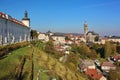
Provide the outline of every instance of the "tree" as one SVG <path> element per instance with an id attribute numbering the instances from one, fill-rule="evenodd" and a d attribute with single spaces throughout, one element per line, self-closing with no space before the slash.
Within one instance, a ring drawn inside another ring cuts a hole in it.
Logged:
<path id="1" fill-rule="evenodd" d="M 76 67 L 78 65 L 79 61 L 79 56 L 76 54 L 70 53 L 72 54 L 69 54 L 67 59 L 67 63 L 73 63 Z"/>
<path id="2" fill-rule="evenodd" d="M 82 44 L 79 46 L 79 50 L 80 56 L 81 54 L 83 58 L 88 57 L 89 57 L 89 56 L 91 52 L 91 51 L 87 45 L 86 44 Z"/>
<path id="3" fill-rule="evenodd" d="M 45 46 L 45 52 L 54 54 L 56 50 L 55 51 L 54 45 L 52 41 L 48 41 Z"/>
<path id="4" fill-rule="evenodd" d="M 117 51 L 120 55 L 120 45 L 116 47 L 117 49 Z"/>
<path id="5" fill-rule="evenodd" d="M 76 54 L 79 52 L 79 48 L 77 44 L 73 44 L 72 43 L 71 48 L 72 46 L 71 51 Z"/>
<path id="6" fill-rule="evenodd" d="M 105 50 L 105 57 L 109 57 L 110 56 L 112 52 L 111 47 L 111 45 L 109 41 L 106 41 L 105 48 L 104 46 Z"/>
<path id="7" fill-rule="evenodd" d="M 95 41 L 99 41 L 99 36 L 96 36 L 95 39 Z"/>
<path id="8" fill-rule="evenodd" d="M 33 39 L 37 39 L 38 35 L 37 31 L 35 30 L 31 30 L 30 34 L 31 32 L 31 38 Z"/>
<path id="9" fill-rule="evenodd" d="M 116 53 L 116 45 L 112 44 L 111 42 L 107 41 L 104 48 L 105 52 L 104 51 L 105 57 L 109 57 L 111 55 L 115 55 Z"/>
<path id="10" fill-rule="evenodd" d="M 76 45 L 74 44 L 70 47 L 72 47 L 71 51 L 74 53 L 79 54 L 81 58 L 93 58 L 97 57 L 97 54 L 95 50 L 94 49 L 90 49 L 85 43 L 81 43 L 80 45 Z"/>
<path id="11" fill-rule="evenodd" d="M 65 36 L 65 40 L 72 40 L 67 36 Z"/>
<path id="12" fill-rule="evenodd" d="M 120 71 L 117 67 L 117 70 L 114 71 L 110 70 L 109 75 L 109 79 L 112 80 L 120 80 Z"/>

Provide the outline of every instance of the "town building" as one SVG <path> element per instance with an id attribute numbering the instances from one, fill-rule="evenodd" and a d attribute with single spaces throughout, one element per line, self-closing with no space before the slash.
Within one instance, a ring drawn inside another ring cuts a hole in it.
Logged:
<path id="1" fill-rule="evenodd" d="M 95 69 L 87 69 L 87 71 L 85 73 L 93 80 L 107 80 L 102 74 L 98 73 L 99 72 Z"/>
<path id="2" fill-rule="evenodd" d="M 100 44 L 105 44 L 106 41 L 108 41 L 116 43 L 120 43 L 120 37 L 118 36 L 112 36 L 108 37 L 110 36 L 106 36 L 100 39 Z"/>
<path id="3" fill-rule="evenodd" d="M 44 42 L 48 42 L 49 40 L 49 36 L 47 34 L 43 33 L 38 33 L 38 40 L 40 40 Z"/>
<path id="4" fill-rule="evenodd" d="M 14 18 L 9 15 L 2 12 L 0 12 L 0 45 L 7 44 L 16 43 L 17 42 L 30 41 L 30 18 L 29 20 L 27 11 L 25 11 L 24 15 L 24 19 L 23 17 L 22 21 L 20 21 Z"/>
<path id="5" fill-rule="evenodd" d="M 111 70 L 116 70 L 116 67 L 113 63 L 109 62 L 103 62 L 101 66 L 101 69 L 106 72 L 109 72 Z"/>
<path id="6" fill-rule="evenodd" d="M 86 21 L 85 20 L 84 27 L 84 34 L 85 40 L 88 32 L 88 25 Z"/>
<path id="7" fill-rule="evenodd" d="M 91 42 L 93 43 L 98 42 L 99 38 L 99 34 L 96 33 L 92 31 L 90 31 L 86 34 L 86 38 L 88 43 Z"/>
<path id="8" fill-rule="evenodd" d="M 117 43 L 120 43 L 120 37 L 113 36 L 111 37 L 106 38 L 109 40 L 107 41 L 109 41 Z"/>
<path id="9" fill-rule="evenodd" d="M 79 64 L 80 71 L 82 72 L 86 72 L 87 69 L 95 69 L 96 68 L 93 60 L 81 60 L 81 64 Z"/>
<path id="10" fill-rule="evenodd" d="M 88 29 L 88 25 L 86 21 L 85 20 L 84 27 L 84 36 L 85 40 L 83 40 L 87 42 L 85 43 L 95 43 L 99 41 L 99 34 L 95 33 L 96 32 L 90 31 Z"/>
<path id="11" fill-rule="evenodd" d="M 51 37 L 54 42 L 54 45 L 64 45 L 65 43 L 65 36 L 61 35 L 52 35 Z"/>

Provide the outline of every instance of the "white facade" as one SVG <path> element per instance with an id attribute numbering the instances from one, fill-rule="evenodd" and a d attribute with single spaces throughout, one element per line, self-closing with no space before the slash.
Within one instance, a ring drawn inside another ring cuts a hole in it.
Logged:
<path id="1" fill-rule="evenodd" d="M 14 42 L 28 41 L 30 40 L 30 30 L 29 26 L 26 25 L 20 21 L 17 20 L 13 18 L 8 15 L 1 12 L 0 13 L 0 45 L 3 44 L 16 43 Z"/>
<path id="2" fill-rule="evenodd" d="M 86 40 L 86 36 L 88 32 L 88 25 L 86 21 L 85 20 L 84 27 L 84 36 Z"/>
<path id="3" fill-rule="evenodd" d="M 106 77 L 103 76 L 99 79 L 102 80 L 107 80 Z"/>
<path id="4" fill-rule="evenodd" d="M 91 31 L 90 30 L 87 34 L 86 39 L 87 37 L 87 42 L 93 42 L 94 44 L 95 40 L 95 39 L 98 35 L 99 37 L 99 35 Z"/>
<path id="5" fill-rule="evenodd" d="M 101 44 L 105 44 L 106 40 L 105 39 L 101 39 Z"/>
<path id="6" fill-rule="evenodd" d="M 65 44 L 65 37 L 63 36 L 52 36 L 53 41 L 54 39 L 54 44 L 56 45 L 61 44 Z"/>
<path id="7" fill-rule="evenodd" d="M 82 42 L 86 42 L 86 39 L 83 37 L 81 37 L 80 40 Z"/>
<path id="8" fill-rule="evenodd" d="M 113 63 L 109 62 L 103 62 L 102 66 L 101 67 L 102 70 L 108 72 L 111 70 L 116 70 L 116 67 Z"/>
<path id="9" fill-rule="evenodd" d="M 95 69 L 96 68 L 93 60 L 83 60 L 82 62 L 84 67 L 84 71 L 86 71 L 88 69 Z"/>
<path id="10" fill-rule="evenodd" d="M 22 21 L 25 25 L 29 27 L 30 26 L 30 22 L 27 20 L 22 20 Z"/>
<path id="11" fill-rule="evenodd" d="M 38 36 L 38 40 L 45 41 L 45 42 L 49 41 L 49 39 L 48 35 L 47 35 L 43 33 L 39 33 Z"/>
<path id="12" fill-rule="evenodd" d="M 111 38 L 109 39 L 108 40 L 108 41 L 117 42 L 119 42 L 120 44 L 120 38 Z"/>

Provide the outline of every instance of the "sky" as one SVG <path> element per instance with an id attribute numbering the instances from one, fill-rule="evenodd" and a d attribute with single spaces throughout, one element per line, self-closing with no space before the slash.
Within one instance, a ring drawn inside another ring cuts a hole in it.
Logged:
<path id="1" fill-rule="evenodd" d="M 46 32 L 49 30 L 53 32 L 73 33 L 83 33 L 84 31 L 84 22 L 87 21 L 88 25 L 89 31 L 93 31 L 100 34 L 101 35 L 119 35 L 120 37 L 120 0 L 1 0 L 0 3 L 0 12 L 3 12 L 10 15 L 15 18 L 19 20 L 21 20 L 24 16 L 24 11 L 27 10 L 29 15 L 28 15 L 31 20 L 31 29 L 34 29 L 41 32 Z"/>

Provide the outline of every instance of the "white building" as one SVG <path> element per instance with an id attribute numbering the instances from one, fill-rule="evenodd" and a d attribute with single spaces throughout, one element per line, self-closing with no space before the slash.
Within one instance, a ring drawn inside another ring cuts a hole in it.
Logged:
<path id="1" fill-rule="evenodd" d="M 55 35 L 53 35 L 52 38 L 53 40 L 55 45 L 57 45 L 62 44 L 60 45 L 65 44 L 65 36 Z"/>
<path id="2" fill-rule="evenodd" d="M 11 16 L 4 13 L 0 12 L 0 45 L 4 44 L 17 43 L 15 42 L 29 41 L 30 39 L 30 20 L 27 15 L 27 11 L 25 11 L 25 15 L 23 19 L 21 20 L 23 21 L 20 21 L 16 19 L 11 17 Z"/>
<path id="3" fill-rule="evenodd" d="M 116 38 L 108 38 L 108 41 L 116 42 L 117 44 L 117 42 L 120 43 L 120 36 L 119 38 L 115 37 Z"/>
<path id="4" fill-rule="evenodd" d="M 45 42 L 49 41 L 49 36 L 44 33 L 38 33 L 38 40 L 45 41 Z"/>
<path id="5" fill-rule="evenodd" d="M 116 70 L 116 67 L 113 63 L 109 62 L 103 62 L 101 66 L 101 69 L 104 71 L 109 72 L 111 70 Z"/>
<path id="6" fill-rule="evenodd" d="M 81 66 L 81 72 L 86 71 L 88 69 L 95 69 L 96 68 L 93 60 L 82 60 L 81 63 L 80 68 Z"/>
<path id="7" fill-rule="evenodd" d="M 86 35 L 87 42 L 90 42 L 95 43 L 96 41 L 97 40 L 98 42 L 99 38 L 99 34 L 96 33 L 92 31 L 89 31 Z M 98 41 L 97 39 L 98 38 Z"/>

